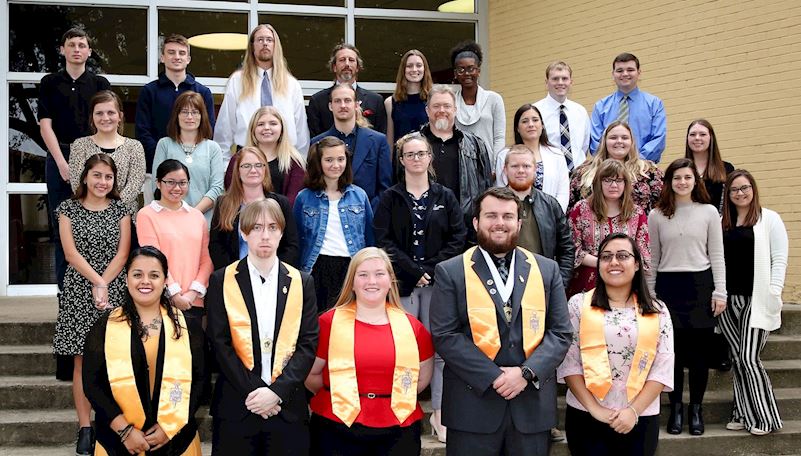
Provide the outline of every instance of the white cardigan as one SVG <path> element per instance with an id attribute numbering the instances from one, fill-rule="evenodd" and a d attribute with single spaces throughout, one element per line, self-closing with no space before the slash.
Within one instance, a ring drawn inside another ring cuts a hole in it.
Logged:
<path id="1" fill-rule="evenodd" d="M 556 198 L 562 209 L 566 214 L 569 198 L 569 172 L 564 155 L 558 148 L 546 146 L 541 146 L 540 150 L 543 166 L 543 192 Z M 504 166 L 508 148 L 505 148 L 499 152 L 496 161 L 495 169 L 496 179 L 496 186 L 500 187 L 504 187 L 508 185 L 508 180 L 504 172 Z"/>
<path id="2" fill-rule="evenodd" d="M 788 236 L 782 220 L 775 211 L 763 208 L 759 220 L 753 227 L 754 237 L 754 271 L 750 322 L 749 327 L 772 331 L 777 329 L 781 326 L 782 292 L 787 264 L 788 252 Z"/>

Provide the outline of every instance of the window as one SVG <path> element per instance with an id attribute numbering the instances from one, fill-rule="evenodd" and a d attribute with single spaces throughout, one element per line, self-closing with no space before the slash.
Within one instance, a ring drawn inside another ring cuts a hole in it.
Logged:
<path id="1" fill-rule="evenodd" d="M 271 24 L 279 34 L 286 59 L 293 74 L 297 79 L 308 80 L 332 80 L 333 76 L 327 64 L 331 50 L 336 44 L 344 40 L 345 32 L 345 19 L 341 17 L 324 17 L 306 16 L 272 15 L 261 14 L 258 22 Z"/>

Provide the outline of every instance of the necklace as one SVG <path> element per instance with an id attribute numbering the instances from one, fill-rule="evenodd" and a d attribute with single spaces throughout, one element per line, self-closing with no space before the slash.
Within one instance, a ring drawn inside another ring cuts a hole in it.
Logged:
<path id="1" fill-rule="evenodd" d="M 193 163 L 192 153 L 194 152 L 197 147 L 197 144 L 191 144 L 189 145 L 182 143 L 180 144 L 182 149 L 185 154 L 185 159 L 186 163 L 191 164 Z"/>

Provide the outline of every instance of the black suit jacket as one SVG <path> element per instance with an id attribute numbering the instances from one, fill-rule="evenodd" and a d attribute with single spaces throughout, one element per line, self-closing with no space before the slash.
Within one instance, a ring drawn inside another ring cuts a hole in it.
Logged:
<path id="1" fill-rule="evenodd" d="M 450 428 L 466 432 L 483 433 L 503 432 L 500 426 L 507 408 L 510 409 L 513 424 L 519 432 L 528 433 L 542 432 L 556 426 L 556 394 L 555 369 L 562 361 L 570 345 L 573 329 L 570 323 L 565 294 L 558 266 L 554 261 L 539 255 L 534 255 L 543 279 L 546 302 L 545 332 L 542 341 L 527 359 L 523 349 L 522 322 L 520 302 L 526 285 L 521 280 L 526 280 L 530 267 L 523 252 L 516 248 L 512 302 L 513 311 L 511 325 L 506 324 L 499 292 L 491 295 L 497 310 L 496 315 L 502 347 L 493 361 L 474 344 L 467 314 L 465 282 L 462 254 L 437 265 L 432 301 L 430 314 L 431 328 L 436 350 L 445 360 L 443 398 L 443 424 Z M 528 365 L 538 378 L 538 388 L 531 384 L 516 398 L 507 401 L 494 390 L 492 383 L 501 373 L 500 366 L 517 366 Z M 486 284 L 492 276 L 481 253 L 477 248 L 473 254 L 474 270 L 488 290 L 495 287 Z"/>
<path id="2" fill-rule="evenodd" d="M 333 126 L 334 122 L 332 113 L 329 108 L 329 100 L 330 94 L 336 84 L 314 94 L 310 99 L 307 108 L 307 120 L 310 133 L 310 137 L 314 137 L 328 130 Z M 372 129 L 380 132 L 386 134 L 386 129 L 387 117 L 383 98 L 376 93 L 357 85 L 356 89 L 357 97 L 360 102 L 364 117 L 371 123 Z"/>
<path id="3" fill-rule="evenodd" d="M 229 420 L 256 421 L 263 419 L 247 410 L 245 403 L 247 395 L 255 389 L 267 386 L 261 378 L 261 357 L 258 352 L 254 353 L 255 368 L 247 370 L 233 348 L 228 318 L 223 298 L 223 288 L 225 268 L 216 271 L 211 275 L 206 301 L 208 320 L 207 334 L 213 345 L 216 358 L 220 368 L 220 374 L 217 380 L 211 406 L 211 415 Z M 303 384 L 315 360 L 319 329 L 313 280 L 309 275 L 301 272 L 303 295 L 302 319 L 295 351 L 282 373 L 269 387 L 274 392 L 282 399 L 280 418 L 289 422 L 308 419 L 308 405 Z M 239 262 L 236 277 L 251 319 L 253 348 L 261 347 L 255 305 L 246 258 Z M 278 293 L 276 305 L 276 319 L 274 341 L 278 335 L 286 304 L 287 295 L 281 291 L 292 283 L 284 264 L 280 264 L 278 275 Z M 275 355 L 273 343 L 273 360 Z"/>

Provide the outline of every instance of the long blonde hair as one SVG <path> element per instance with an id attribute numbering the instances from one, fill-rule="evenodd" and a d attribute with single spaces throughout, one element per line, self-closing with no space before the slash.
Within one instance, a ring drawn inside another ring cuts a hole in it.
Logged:
<path id="1" fill-rule="evenodd" d="M 595 176 L 602 164 L 606 159 L 610 158 L 606 144 L 606 139 L 610 131 L 617 126 L 622 126 L 627 129 L 631 137 L 632 145 L 628 154 L 623 160 L 623 164 L 629 179 L 632 184 L 639 181 L 640 176 L 647 177 L 649 171 L 655 167 L 652 161 L 640 159 L 634 135 L 628 123 L 620 121 L 613 121 L 605 130 L 603 135 L 600 141 L 598 150 L 581 178 L 581 191 L 582 197 L 587 197 L 592 190 L 593 183 Z"/>
<path id="2" fill-rule="evenodd" d="M 279 35 L 272 25 L 268 24 L 260 24 L 254 28 L 250 34 L 246 54 L 243 62 L 242 73 L 242 92 L 240 96 L 240 101 L 249 97 L 257 90 L 257 83 L 259 72 L 259 67 L 254 54 L 254 36 L 260 30 L 265 28 L 273 32 L 274 40 L 272 67 L 272 88 L 275 94 L 282 95 L 286 93 L 289 88 L 289 81 L 292 76 L 283 53 L 282 47 Z"/>
<path id="3" fill-rule="evenodd" d="M 266 165 L 267 161 L 266 157 L 262 151 L 256 147 L 246 146 L 239 151 L 233 159 L 235 162 L 232 174 L 230 189 L 218 199 L 219 213 L 218 228 L 223 231 L 234 231 L 234 221 L 239 213 L 242 204 L 244 200 L 244 189 L 241 180 L 239 166 L 245 155 L 249 153 L 255 155 L 260 161 Z M 273 190 L 272 182 L 269 171 L 269 167 L 265 165 L 264 177 L 262 183 L 263 194 L 267 194 Z"/>
<path id="4" fill-rule="evenodd" d="M 255 132 L 255 128 L 260 118 L 265 115 L 271 115 L 277 118 L 282 128 L 281 134 L 277 142 L 276 151 L 278 162 L 278 167 L 281 172 L 286 173 L 290 172 L 291 161 L 296 162 L 301 168 L 305 170 L 305 162 L 302 156 L 292 144 L 285 132 L 285 122 L 279 111 L 274 106 L 265 106 L 260 108 L 253 114 L 248 127 L 249 134 L 246 140 L 246 146 L 258 147 L 258 140 Z"/>
<path id="5" fill-rule="evenodd" d="M 362 249 L 354 255 L 350 262 L 344 282 L 339 296 L 334 307 L 335 308 L 347 305 L 356 300 L 356 296 L 353 290 L 356 269 L 363 263 L 368 260 L 375 259 L 379 259 L 383 261 L 391 279 L 390 288 L 387 297 L 387 302 L 389 305 L 403 310 L 400 300 L 396 276 L 389 257 L 385 251 L 376 247 L 367 247 Z"/>

